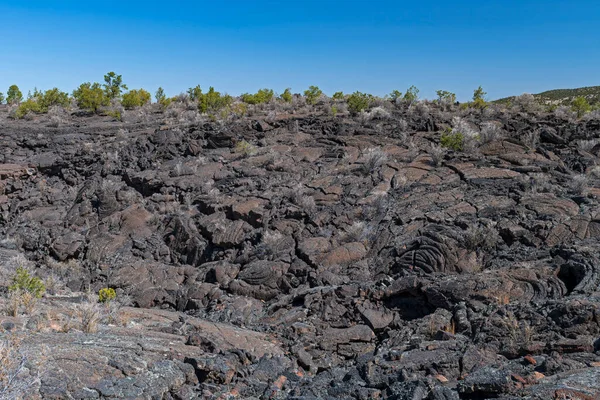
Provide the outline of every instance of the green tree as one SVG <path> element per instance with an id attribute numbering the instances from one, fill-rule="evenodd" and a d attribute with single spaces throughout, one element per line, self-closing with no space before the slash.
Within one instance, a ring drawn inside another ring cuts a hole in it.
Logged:
<path id="1" fill-rule="evenodd" d="M 454 93 L 443 90 L 437 90 L 436 93 L 437 94 L 439 103 L 444 104 L 452 104 L 456 102 L 456 96 Z"/>
<path id="2" fill-rule="evenodd" d="M 409 87 L 404 95 L 404 100 L 409 103 L 411 104 L 415 102 L 418 98 L 419 89 L 415 86 L 413 85 Z"/>
<path id="3" fill-rule="evenodd" d="M 398 99 L 402 98 L 402 92 L 401 92 L 398 90 L 393 90 L 390 94 L 390 99 L 394 102 Z"/>
<path id="4" fill-rule="evenodd" d="M 3 103 L 5 99 L 4 95 L 1 91 L 0 94 L 0 104 L 4 104 Z"/>
<path id="5" fill-rule="evenodd" d="M 347 101 L 348 107 L 349 112 L 353 115 L 355 115 L 362 111 L 368 109 L 372 99 L 372 96 L 368 94 L 356 91 L 348 97 Z"/>
<path id="6" fill-rule="evenodd" d="M 293 99 L 293 96 L 291 92 L 291 88 L 286 88 L 280 97 L 283 101 L 287 103 L 291 103 Z"/>
<path id="7" fill-rule="evenodd" d="M 87 82 L 80 85 L 78 89 L 74 90 L 73 95 L 79 108 L 95 112 L 96 113 L 101 106 L 107 106 L 110 104 L 110 100 L 99 83 L 91 83 Z"/>
<path id="8" fill-rule="evenodd" d="M 112 72 L 107 73 L 104 77 L 105 84 L 103 85 L 105 92 L 106 96 L 110 99 L 115 99 L 120 97 L 122 90 L 126 90 L 128 89 L 126 85 L 122 83 L 122 75 L 118 75 L 114 72 L 110 71 Z"/>
<path id="9" fill-rule="evenodd" d="M 344 100 L 344 93 L 341 91 L 337 91 L 339 92 L 335 92 L 332 97 L 335 100 L 340 101 Z"/>
<path id="10" fill-rule="evenodd" d="M 23 95 L 18 86 L 16 85 L 11 85 L 8 90 L 7 92 L 7 96 L 6 100 L 8 105 L 16 104 L 20 103 L 23 99 Z"/>
<path id="11" fill-rule="evenodd" d="M 572 102 L 571 109 L 575 112 L 577 113 L 577 117 L 580 118 L 586 113 L 591 111 L 591 106 L 587 100 L 584 96 L 577 96 Z"/>
<path id="12" fill-rule="evenodd" d="M 129 109 L 136 107 L 142 106 L 148 103 L 151 99 L 151 94 L 147 91 L 143 89 L 135 90 L 135 89 L 123 94 L 121 103 L 124 108 Z"/>
<path id="13" fill-rule="evenodd" d="M 187 93 L 192 101 L 199 101 L 202 95 L 202 90 L 199 84 L 197 86 L 193 88 L 189 88 L 187 91 Z"/>
<path id="14" fill-rule="evenodd" d="M 304 95 L 306 98 L 306 102 L 311 105 L 315 105 L 321 96 L 323 92 L 316 86 L 310 86 L 308 90 L 304 91 Z"/>
<path id="15" fill-rule="evenodd" d="M 483 109 L 483 108 L 487 107 L 487 103 L 485 99 L 486 93 L 480 85 L 478 88 L 474 90 L 472 106 L 475 108 Z"/>

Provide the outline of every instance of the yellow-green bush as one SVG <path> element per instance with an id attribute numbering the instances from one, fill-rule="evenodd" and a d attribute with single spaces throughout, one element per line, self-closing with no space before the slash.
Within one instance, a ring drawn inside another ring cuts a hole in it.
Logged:
<path id="1" fill-rule="evenodd" d="M 251 104 L 259 104 L 268 103 L 273 98 L 274 92 L 272 89 L 261 89 L 255 94 L 245 93 L 241 95 L 241 100 L 246 103 Z"/>
<path id="2" fill-rule="evenodd" d="M 129 109 L 136 107 L 142 106 L 148 103 L 151 99 L 151 94 L 147 91 L 143 89 L 137 90 L 131 90 L 127 93 L 123 94 L 121 103 L 124 108 Z"/>
<path id="3" fill-rule="evenodd" d="M 116 293 L 114 289 L 112 288 L 103 288 L 99 290 L 98 295 L 98 301 L 102 303 L 108 303 L 112 301 L 116 298 Z"/>
<path id="4" fill-rule="evenodd" d="M 91 83 L 87 82 L 80 85 L 78 89 L 74 90 L 73 95 L 79 108 L 95 112 L 97 112 L 99 107 L 104 106 L 108 106 L 110 103 L 110 98 L 106 94 L 99 83 Z"/>
<path id="5" fill-rule="evenodd" d="M 41 298 L 46 290 L 45 286 L 42 280 L 36 277 L 32 277 L 26 269 L 22 267 L 18 267 L 12 279 L 12 283 L 9 287 L 9 291 L 21 291 L 29 293 L 37 298 Z"/>

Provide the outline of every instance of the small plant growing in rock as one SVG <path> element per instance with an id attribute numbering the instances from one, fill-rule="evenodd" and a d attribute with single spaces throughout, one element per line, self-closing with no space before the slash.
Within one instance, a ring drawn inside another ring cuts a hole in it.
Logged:
<path id="1" fill-rule="evenodd" d="M 15 274 L 12 279 L 12 283 L 9 287 L 9 291 L 19 291 L 27 292 L 37 298 L 41 298 L 44 293 L 46 289 L 44 284 L 41 279 L 36 277 L 32 277 L 26 269 L 22 267 L 18 267 Z"/>
<path id="2" fill-rule="evenodd" d="M 252 155 L 256 153 L 256 147 L 248 142 L 244 140 L 240 140 L 242 141 L 237 142 L 235 146 L 235 152 L 244 156 L 248 156 Z"/>
<path id="3" fill-rule="evenodd" d="M 442 163 L 444 159 L 445 153 L 446 155 L 446 149 L 443 147 L 435 144 L 431 144 L 429 151 L 429 154 L 432 159 L 432 163 L 437 167 L 439 167 Z"/>
<path id="4" fill-rule="evenodd" d="M 103 288 L 99 290 L 98 295 L 98 301 L 101 303 L 109 303 L 114 300 L 116 299 L 116 293 L 114 289 L 112 288 Z"/>
<path id="5" fill-rule="evenodd" d="M 304 90 L 304 95 L 306 99 L 307 104 L 314 105 L 315 105 L 323 93 L 317 86 L 310 86 L 305 92 Z"/>
<path id="6" fill-rule="evenodd" d="M 5 98 L 4 93 L 0 92 L 0 104 L 3 104 L 5 100 Z"/>
<path id="7" fill-rule="evenodd" d="M 172 100 L 171 98 L 167 98 L 165 94 L 163 87 L 159 87 L 155 93 L 155 98 L 157 103 L 164 109 L 168 107 L 171 104 Z"/>
<path id="8" fill-rule="evenodd" d="M 99 323 L 101 318 L 101 311 L 99 305 L 94 303 L 87 302 L 82 304 L 78 308 L 77 313 L 81 322 L 81 330 L 86 333 L 93 333 L 97 332 Z"/>
<path id="9" fill-rule="evenodd" d="M 462 151 L 464 146 L 464 135 L 460 132 L 454 132 L 448 128 L 440 137 L 440 141 L 441 147 L 453 150 L 454 151 Z"/>
<path id="10" fill-rule="evenodd" d="M 382 149 L 378 148 L 368 148 L 364 153 L 364 161 L 362 167 L 363 173 L 367 175 L 371 173 L 375 170 L 381 167 L 387 160 L 387 155 Z"/>

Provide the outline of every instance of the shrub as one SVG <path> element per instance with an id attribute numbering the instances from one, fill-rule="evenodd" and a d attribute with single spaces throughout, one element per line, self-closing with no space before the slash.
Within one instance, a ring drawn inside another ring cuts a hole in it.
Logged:
<path id="1" fill-rule="evenodd" d="M 462 151 L 464 144 L 464 135 L 460 132 L 454 132 L 451 130 L 447 130 L 441 135 L 440 142 L 441 146 L 455 151 Z"/>
<path id="2" fill-rule="evenodd" d="M 344 96 L 345 97 L 342 91 L 337 91 L 339 92 L 335 92 L 332 97 L 333 99 L 339 101 L 344 100 Z"/>
<path id="3" fill-rule="evenodd" d="M 235 146 L 235 152 L 244 156 L 248 156 L 252 155 L 256 153 L 256 147 L 248 142 L 244 140 L 240 140 L 242 141 L 237 142 Z"/>
<path id="4" fill-rule="evenodd" d="M 149 92 L 143 89 L 137 90 L 132 90 L 128 92 L 123 95 L 121 103 L 123 107 L 127 109 L 131 109 L 137 107 L 142 106 L 146 104 L 151 100 L 151 96 Z"/>
<path id="5" fill-rule="evenodd" d="M 390 94 L 390 99 L 394 102 L 398 101 L 397 100 L 402 98 L 402 92 L 401 92 L 398 90 L 393 90 Z"/>
<path id="6" fill-rule="evenodd" d="M 222 95 L 218 92 L 211 86 L 206 94 L 200 94 L 198 101 L 198 106 L 199 110 L 203 113 L 211 112 L 217 112 L 222 109 L 230 105 L 233 100 L 228 94 Z"/>
<path id="7" fill-rule="evenodd" d="M 8 88 L 6 100 L 8 105 L 16 104 L 20 103 L 23 99 L 23 95 L 22 93 L 17 85 L 12 85 Z"/>
<path id="8" fill-rule="evenodd" d="M 287 103 L 291 103 L 293 99 L 293 96 L 290 88 L 286 88 L 280 97 L 283 101 Z"/>
<path id="9" fill-rule="evenodd" d="M 356 91 L 348 97 L 347 102 L 349 111 L 352 115 L 356 115 L 362 111 L 367 110 L 371 102 L 372 96 L 368 94 L 363 93 Z"/>
<path id="10" fill-rule="evenodd" d="M 98 301 L 102 303 L 108 303 L 112 301 L 116 298 L 116 293 L 114 289 L 112 288 L 103 288 L 99 290 L 98 295 Z"/>
<path id="11" fill-rule="evenodd" d="M 486 93 L 480 85 L 478 88 L 474 90 L 473 99 L 471 106 L 475 108 L 483 109 L 487 107 L 487 103 L 485 99 Z"/>
<path id="12" fill-rule="evenodd" d="M 9 287 L 9 291 L 22 291 L 27 292 L 31 294 L 37 298 L 41 298 L 45 291 L 45 286 L 40 278 L 30 276 L 26 269 L 22 267 L 18 267 L 15 274 L 12 278 L 12 283 Z"/>
<path id="13" fill-rule="evenodd" d="M 5 97 L 3 93 L 1 91 L 0 93 L 0 104 L 4 104 L 3 103 L 5 99 Z"/>
<path id="14" fill-rule="evenodd" d="M 433 144 L 432 143 L 429 150 L 429 154 L 432 159 L 433 164 L 437 167 L 439 167 L 442 163 L 444 159 L 445 153 L 446 155 L 446 150 L 444 147 Z"/>
<path id="15" fill-rule="evenodd" d="M 407 89 L 407 91 L 404 95 L 404 100 L 411 104 L 417 100 L 418 98 L 419 89 L 416 86 L 412 85 L 411 87 Z"/>
<path id="16" fill-rule="evenodd" d="M 122 83 L 122 76 L 118 75 L 114 72 L 110 72 L 104 76 L 105 85 L 103 85 L 106 96 L 110 99 L 115 99 L 120 97 L 122 90 L 126 90 L 128 89 L 126 85 Z"/>
<path id="17" fill-rule="evenodd" d="M 155 93 L 155 97 L 156 101 L 161 107 L 165 108 L 169 106 L 171 104 L 172 100 L 171 98 L 167 98 L 162 87 L 159 87 Z"/>
<path id="18" fill-rule="evenodd" d="M 273 89 L 261 89 L 255 94 L 251 94 L 245 93 L 241 95 L 241 100 L 246 103 L 255 105 L 258 104 L 268 103 L 273 98 L 274 94 Z"/>
<path id="19" fill-rule="evenodd" d="M 190 100 L 195 101 L 199 101 L 202 95 L 202 90 L 199 84 L 196 86 L 187 90 L 188 97 L 189 95 Z"/>
<path id="20" fill-rule="evenodd" d="M 97 304 L 87 302 L 82 304 L 78 308 L 78 315 L 81 321 L 81 330 L 85 333 L 93 333 L 97 332 L 99 323 L 101 318 L 101 310 L 98 304 Z"/>
<path id="21" fill-rule="evenodd" d="M 107 106 L 110 104 L 110 100 L 99 83 L 91 83 L 87 82 L 80 85 L 78 89 L 74 90 L 73 95 L 79 108 L 95 112 L 102 106 Z"/>
<path id="22" fill-rule="evenodd" d="M 371 173 L 375 170 L 382 166 L 387 160 L 387 154 L 380 148 L 368 148 L 364 153 L 364 161 L 362 167 L 363 172 L 366 176 Z"/>
<path id="23" fill-rule="evenodd" d="M 304 95 L 306 99 L 306 102 L 311 105 L 315 105 L 323 93 L 317 86 L 310 86 L 308 90 L 304 91 Z"/>
<path id="24" fill-rule="evenodd" d="M 586 113 L 591 111 L 591 107 L 589 103 L 585 97 L 581 96 L 575 98 L 572 102 L 571 107 L 572 111 L 576 113 L 578 118 L 580 118 Z"/>
<path id="25" fill-rule="evenodd" d="M 68 107 L 69 103 L 69 98 L 67 93 L 63 92 L 56 88 L 42 92 L 35 89 L 33 95 L 28 96 L 28 99 L 20 104 L 15 113 L 16 118 L 22 118 L 30 112 L 41 113 L 47 113 L 50 107 L 57 106 Z"/>
<path id="26" fill-rule="evenodd" d="M 452 104 L 456 102 L 456 96 L 454 93 L 443 90 L 437 90 L 436 93 L 438 97 L 438 100 L 440 104 Z"/>

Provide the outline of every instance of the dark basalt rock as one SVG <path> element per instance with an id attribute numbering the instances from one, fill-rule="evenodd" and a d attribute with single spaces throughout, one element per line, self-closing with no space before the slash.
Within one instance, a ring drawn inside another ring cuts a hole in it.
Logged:
<path id="1" fill-rule="evenodd" d="M 22 333 L 29 359 L 22 374 L 33 382 L 25 398 L 128 398 L 193 399 L 197 398 L 386 399 L 451 400 L 485 398 L 513 399 L 590 398 L 599 397 L 600 339 L 600 206 L 599 145 L 582 147 L 580 141 L 600 138 L 600 120 L 566 121 L 555 116 L 496 109 L 460 111 L 460 117 L 476 130 L 492 122 L 502 133 L 474 150 L 446 152 L 436 166 L 431 146 L 459 112 L 443 110 L 435 103 L 383 104 L 389 114 L 360 119 L 341 114 L 334 118 L 319 112 L 286 114 L 256 110 L 252 117 L 212 122 L 191 118 L 157 110 L 142 117 L 126 110 L 122 123 L 76 111 L 60 128 L 47 128 L 47 116 L 35 115 L 32 121 L 7 120 L 5 107 L 0 106 L 0 301 L 6 306 L 11 274 L 18 263 L 55 283 L 35 314 L 0 318 L 0 338 Z M 74 308 L 86 303 L 86 294 L 104 287 L 115 288 L 119 298 L 131 298 L 131 321 L 103 323 L 98 334 L 84 334 L 77 328 L 56 327 L 55 315 L 77 316 Z M 243 140 L 252 145 L 246 151 L 235 145 Z"/>

